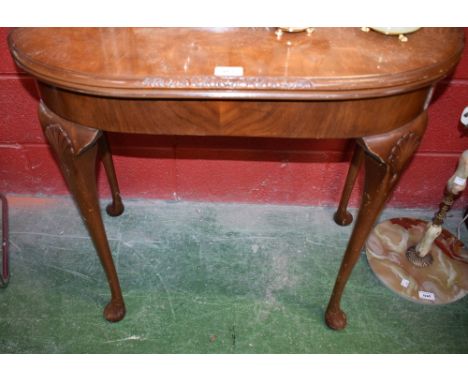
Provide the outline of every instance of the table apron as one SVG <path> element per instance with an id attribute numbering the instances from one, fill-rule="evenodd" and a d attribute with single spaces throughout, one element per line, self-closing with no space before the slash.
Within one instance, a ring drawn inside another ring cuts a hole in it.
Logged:
<path id="1" fill-rule="evenodd" d="M 415 118 L 426 108 L 431 92 L 431 86 L 400 94 L 376 98 L 337 100 L 289 101 L 255 100 L 199 100 L 128 98 L 109 98 L 73 92 L 39 82 L 39 88 L 42 100 L 50 110 L 65 119 L 78 124 L 105 131 L 162 135 L 227 136 L 251 137 L 304 138 L 352 138 L 384 133 L 402 126 Z"/>

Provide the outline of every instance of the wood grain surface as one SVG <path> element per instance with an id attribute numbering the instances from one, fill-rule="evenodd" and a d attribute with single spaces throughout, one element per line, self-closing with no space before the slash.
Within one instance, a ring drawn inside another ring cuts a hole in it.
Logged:
<path id="1" fill-rule="evenodd" d="M 125 305 L 99 208 L 95 168 L 99 146 L 113 196 L 113 203 L 107 212 L 114 216 L 124 211 L 109 149 L 103 137 L 103 131 L 165 135 L 307 138 L 355 138 L 359 146 L 353 161 L 335 220 L 340 224 L 348 224 L 352 221 L 346 207 L 361 164 L 366 169 L 362 202 L 325 315 L 325 320 L 330 328 L 338 330 L 346 327 L 347 317 L 340 305 L 344 290 L 368 234 L 419 145 L 427 126 L 427 110 L 436 82 L 450 73 L 460 58 L 463 47 L 463 31 L 457 28 L 424 28 L 411 35 L 408 42 L 375 33 L 366 33 L 356 28 L 321 28 L 310 34 L 285 35 L 279 39 L 272 29 L 110 28 L 25 28 L 13 31 L 9 37 L 10 50 L 18 65 L 38 80 L 41 98 L 40 121 L 90 233 L 108 280 L 111 298 L 103 313 L 108 321 L 119 321 L 125 316 Z M 215 75 L 218 66 L 236 67 L 240 75 Z"/>
<path id="2" fill-rule="evenodd" d="M 423 28 L 411 35 L 405 44 L 393 36 L 387 36 L 374 32 L 365 33 L 358 28 L 318 28 L 311 34 L 285 34 L 279 40 L 271 28 L 55 28 L 22 28 L 12 32 L 9 37 L 10 48 L 18 65 L 42 81 L 77 91 L 110 96 L 156 97 L 275 98 L 290 98 L 311 99 L 335 97 L 343 98 L 381 95 L 403 91 L 429 84 L 445 75 L 459 59 L 463 46 L 463 30 L 455 28 Z M 214 76 L 216 66 L 243 67 L 243 76 Z"/>

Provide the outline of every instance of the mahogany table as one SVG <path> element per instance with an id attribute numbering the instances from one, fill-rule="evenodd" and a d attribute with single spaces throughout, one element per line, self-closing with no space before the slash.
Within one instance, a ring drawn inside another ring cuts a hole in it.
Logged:
<path id="1" fill-rule="evenodd" d="M 346 316 L 339 306 L 342 293 L 366 239 L 386 200 L 418 146 L 427 124 L 427 108 L 436 82 L 446 76 L 458 62 L 463 48 L 463 32 L 456 28 L 423 28 L 408 36 L 407 42 L 371 31 L 366 33 L 357 28 L 318 28 L 314 32 L 276 35 L 274 28 L 31 28 L 19 28 L 9 35 L 10 50 L 17 64 L 37 80 L 40 93 L 39 118 L 45 134 L 58 159 L 59 164 L 87 227 L 109 282 L 111 298 L 104 310 L 106 320 L 119 321 L 125 316 L 125 307 L 101 215 L 96 187 L 95 165 L 98 154 L 104 165 L 112 193 L 112 201 L 106 212 L 115 217 L 124 211 L 110 152 L 104 135 L 106 131 L 164 135 L 221 136 L 296 138 L 353 138 L 357 143 L 335 219 L 339 225 L 349 224 L 353 218 L 347 211 L 347 204 L 358 170 L 363 162 L 365 169 L 365 182 L 361 206 L 338 275 L 325 316 L 327 325 L 335 330 L 346 327 Z"/>

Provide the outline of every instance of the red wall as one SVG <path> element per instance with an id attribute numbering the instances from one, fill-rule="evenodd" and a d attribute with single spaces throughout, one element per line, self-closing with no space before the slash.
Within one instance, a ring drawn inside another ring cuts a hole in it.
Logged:
<path id="1" fill-rule="evenodd" d="M 228 138 L 171 137 L 154 137 L 111 134 L 110 139 L 123 197 L 155 198 L 169 200 L 188 200 L 317 205 L 337 205 L 347 169 L 351 146 L 348 141 L 336 140 L 325 141 Z M 67 194 L 66 187 L 45 141 L 37 119 L 38 98 L 33 81 L 13 64 L 7 48 L 6 38 L 9 28 L 0 28 L 0 192 L 28 194 Z M 394 193 L 390 204 L 396 206 L 421 207 L 434 207 L 439 203 L 444 185 L 455 169 L 460 153 L 468 147 L 468 138 L 462 136 L 458 120 L 463 109 L 468 103 L 468 48 L 452 79 L 441 82 L 429 110 L 430 122 L 421 147 Z M 100 195 L 109 195 L 102 169 L 99 174 Z M 356 206 L 359 200 L 359 184 L 350 203 Z M 468 203 L 467 191 L 457 206 L 463 207 Z"/>

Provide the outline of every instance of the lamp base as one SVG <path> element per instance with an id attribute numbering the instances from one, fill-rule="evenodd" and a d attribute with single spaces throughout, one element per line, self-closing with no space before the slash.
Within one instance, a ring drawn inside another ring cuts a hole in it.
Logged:
<path id="1" fill-rule="evenodd" d="M 422 267 L 415 266 L 407 257 L 407 250 L 415 246 L 421 241 L 428 223 L 422 220 L 409 218 L 399 218 L 385 221 L 377 225 L 370 234 L 366 244 L 366 254 L 370 267 L 380 281 L 390 289 L 399 295 L 411 301 L 424 304 L 445 304 L 454 302 L 468 294 L 468 252 L 456 237 L 445 229 L 433 244 L 429 253 L 433 259 L 432 263 Z"/>

